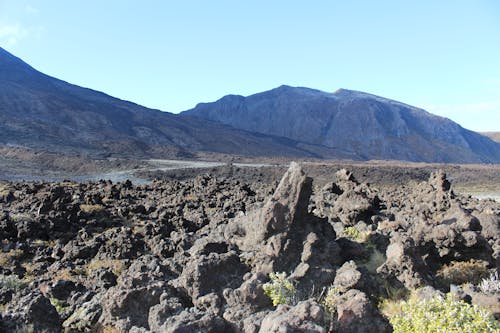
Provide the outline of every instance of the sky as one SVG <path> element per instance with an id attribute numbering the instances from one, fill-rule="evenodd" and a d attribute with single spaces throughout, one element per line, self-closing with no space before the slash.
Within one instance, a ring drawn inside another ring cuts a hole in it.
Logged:
<path id="1" fill-rule="evenodd" d="M 496 0 L 390 0 L 341 1 L 329 0 L 196 0 L 162 1 L 96 0 L 74 1 L 0 0 L 0 46 L 46 74 L 149 107 L 176 113 L 194 107 L 197 103 L 214 101 L 227 94 L 249 95 L 282 85 L 301 86 L 332 92 L 340 88 L 364 91 L 419 107 L 454 120 L 464 127 L 478 131 L 500 131 L 500 1 Z"/>

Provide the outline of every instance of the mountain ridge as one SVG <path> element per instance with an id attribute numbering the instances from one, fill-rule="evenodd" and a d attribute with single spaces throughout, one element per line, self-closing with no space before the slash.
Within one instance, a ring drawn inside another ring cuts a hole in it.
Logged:
<path id="1" fill-rule="evenodd" d="M 200 103 L 196 107 L 180 114 L 219 122 L 238 128 L 265 134 L 271 133 L 292 139 L 333 148 L 341 147 L 362 159 L 388 159 L 429 162 L 478 163 L 500 163 L 500 145 L 477 133 L 465 129 L 451 120 L 401 102 L 368 93 L 345 89 L 339 89 L 333 93 L 302 87 L 283 86 L 248 96 L 229 95 L 210 103 Z"/>
<path id="2" fill-rule="evenodd" d="M 283 86 L 249 96 L 227 95 L 216 102 L 199 104 L 193 109 L 177 115 L 152 109 L 87 88 L 80 87 L 40 72 L 0 47 L 0 146 L 18 146 L 90 157 L 179 158 L 194 158 L 199 153 L 210 153 L 236 155 L 363 160 L 378 159 L 437 162 L 474 163 L 500 163 L 500 144 L 465 129 L 449 120 L 403 103 L 367 93 L 344 89 L 331 93 L 304 87 Z M 210 111 L 215 105 L 217 112 Z"/>
<path id="3" fill-rule="evenodd" d="M 85 153 L 95 157 L 116 156 L 145 157 L 193 157 L 196 152 L 206 152 L 260 156 L 276 155 L 306 157 L 319 157 L 318 153 L 309 151 L 293 140 L 260 134 L 250 133 L 213 122 L 196 119 L 187 120 L 178 115 L 147 108 L 134 103 L 113 97 L 101 92 L 71 84 L 40 72 L 0 47 L 0 144 L 25 146 L 32 148 L 75 154 Z M 322 155 L 330 149 L 320 149 Z"/>

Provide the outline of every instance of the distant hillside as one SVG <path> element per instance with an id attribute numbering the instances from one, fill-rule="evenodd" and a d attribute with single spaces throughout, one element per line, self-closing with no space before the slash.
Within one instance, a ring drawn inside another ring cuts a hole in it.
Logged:
<path id="1" fill-rule="evenodd" d="M 500 132 L 484 132 L 480 133 L 488 137 L 497 142 L 500 142 Z"/>
<path id="2" fill-rule="evenodd" d="M 476 133 L 464 129 L 451 121 L 401 103 L 364 93 L 345 90 L 340 90 L 333 94 L 306 88 L 280 87 L 276 89 L 247 97 L 230 95 L 214 103 L 200 104 L 194 109 L 179 115 L 154 110 L 109 96 L 100 92 L 76 86 L 41 73 L 0 47 L 0 146 L 15 147 L 19 146 L 68 154 L 96 157 L 192 157 L 199 152 L 257 156 L 275 156 L 356 159 L 388 159 L 437 162 L 500 162 L 500 144 Z"/>
<path id="3" fill-rule="evenodd" d="M 479 162 L 500 163 L 500 144 L 482 135 L 465 129 L 448 119 L 433 115 L 421 109 L 388 99 L 361 92 L 342 89 L 332 93 L 299 87 L 282 86 L 275 89 L 246 97 L 234 95 L 228 95 L 215 102 L 198 104 L 195 108 L 181 114 L 186 117 L 196 117 L 215 121 L 249 131 L 280 136 L 311 144 L 320 145 L 347 152 L 362 159 L 386 159 L 433 162 L 474 163 Z"/>
<path id="4" fill-rule="evenodd" d="M 187 157 L 196 152 L 210 152 L 245 155 L 270 156 L 324 156 L 328 154 L 329 149 L 318 147 L 308 148 L 304 145 L 289 139 L 251 133 L 209 121 L 197 119 L 190 119 L 169 113 L 148 109 L 139 105 L 112 97 L 97 91 L 79 87 L 46 75 L 37 71 L 21 60 L 0 48 L 0 145 L 28 147 L 66 153 L 85 154 L 92 156 L 179 157 Z"/>

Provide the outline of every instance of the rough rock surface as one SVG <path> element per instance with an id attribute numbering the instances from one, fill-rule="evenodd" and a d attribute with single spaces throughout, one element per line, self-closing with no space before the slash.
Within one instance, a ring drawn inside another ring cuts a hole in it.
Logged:
<path id="1" fill-rule="evenodd" d="M 279 333 L 282 332 L 299 332 L 322 333 L 326 333 L 326 329 L 322 326 L 323 320 L 323 309 L 319 304 L 309 301 L 303 301 L 294 306 L 281 305 L 274 311 L 268 314 L 263 320 L 259 332 Z"/>
<path id="2" fill-rule="evenodd" d="M 389 296 L 393 290 L 402 291 L 423 287 L 417 293 L 425 298 L 452 290 L 458 297 L 490 308 L 498 313 L 498 295 L 485 293 L 473 285 L 458 288 L 440 276 L 453 265 L 481 265 L 490 273 L 498 269 L 500 254 L 500 206 L 497 202 L 464 197 L 454 193 L 444 173 L 433 173 L 428 181 L 409 187 L 378 189 L 358 181 L 347 171 L 338 172 L 327 186 L 316 188 L 297 163 L 292 163 L 279 183 L 243 182 L 235 178 L 202 175 L 186 180 L 155 181 L 144 185 L 103 181 L 92 183 L 0 183 L 0 330 L 7 333 L 29 328 L 35 331 L 59 332 L 65 329 L 72 332 L 283 332 L 391 332 L 390 325 L 377 308 L 378 300 Z M 263 289 L 271 272 L 283 272 L 297 291 L 289 304 L 275 307 Z M 325 305 L 325 296 L 334 289 L 333 308 Z"/>

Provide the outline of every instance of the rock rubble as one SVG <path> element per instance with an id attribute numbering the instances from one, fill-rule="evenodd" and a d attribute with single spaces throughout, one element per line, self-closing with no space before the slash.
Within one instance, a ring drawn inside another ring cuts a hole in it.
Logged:
<path id="1" fill-rule="evenodd" d="M 473 286 L 455 287 L 441 277 L 442 271 L 453 264 L 473 262 L 492 272 L 500 267 L 500 205 L 493 201 L 479 200 L 455 194 L 444 173 L 435 173 L 426 181 L 412 187 L 378 190 L 367 184 L 358 182 L 350 172 L 343 170 L 336 173 L 329 184 L 317 189 L 298 163 L 292 163 L 279 183 L 243 182 L 235 178 L 202 175 L 190 180 L 155 181 L 146 185 L 105 181 L 83 184 L 69 182 L 53 183 L 0 183 L 0 311 L 0 332 L 15 332 L 28 326 L 38 332 L 255 332 L 392 332 L 389 322 L 378 308 L 379 299 L 390 297 L 391 291 L 420 290 L 422 296 L 451 290 L 477 304 L 496 304 L 499 295 L 484 295 Z M 273 305 L 263 288 L 272 272 L 284 272 L 297 289 L 297 297 L 289 304 Z M 332 289 L 331 299 L 336 309 L 326 306 L 325 299 Z"/>

